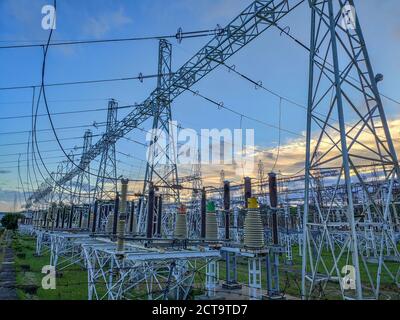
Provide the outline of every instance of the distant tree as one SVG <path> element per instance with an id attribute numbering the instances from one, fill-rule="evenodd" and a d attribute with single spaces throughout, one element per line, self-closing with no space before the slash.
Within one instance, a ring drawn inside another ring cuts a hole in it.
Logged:
<path id="1" fill-rule="evenodd" d="M 1 224 L 8 230 L 17 230 L 18 228 L 18 219 L 22 218 L 23 216 L 20 214 L 7 213 L 1 220 Z"/>

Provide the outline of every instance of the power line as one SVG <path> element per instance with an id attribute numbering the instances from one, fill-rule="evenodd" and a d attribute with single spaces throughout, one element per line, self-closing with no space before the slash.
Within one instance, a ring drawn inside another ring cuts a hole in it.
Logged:
<path id="1" fill-rule="evenodd" d="M 203 95 L 197 91 L 195 91 L 189 88 L 184 88 L 187 90 L 191 92 L 196 96 L 200 97 L 205 100 L 213 104 L 219 109 L 223 109 L 228 111 L 239 116 L 255 122 L 257 122 L 268 127 L 285 132 L 300 137 L 305 138 L 305 136 L 303 135 L 287 129 L 282 128 L 278 128 L 280 127 L 263 121 L 249 116 L 245 114 L 241 113 L 226 106 L 225 106 L 223 102 L 218 102 L 214 100 Z"/>
<path id="2" fill-rule="evenodd" d="M 225 31 L 217 27 L 216 29 L 212 30 L 204 30 L 185 32 L 180 28 L 176 34 L 172 35 L 166 35 L 150 36 L 142 37 L 120 38 L 112 39 L 90 40 L 63 41 L 44 44 L 32 44 L 18 45 L 0 46 L 0 49 L 6 49 L 29 48 L 42 48 L 52 46 L 84 45 L 91 44 L 114 43 L 122 42 L 143 41 L 153 40 L 170 39 L 176 39 L 179 43 L 184 39 L 196 38 L 203 37 L 214 36 L 217 34 L 223 34 Z"/>
<path id="3" fill-rule="evenodd" d="M 9 166 L 7 167 L 0 167 L 0 170 L 9 169 L 17 169 L 18 167 L 19 166 Z M 57 162 L 52 162 L 46 164 L 48 165 L 53 165 L 61 163 L 58 160 Z M 27 165 L 21 165 L 20 167 L 28 167 L 28 163 Z M 43 179 L 44 180 L 45 180 L 44 176 Z M 64 189 L 66 190 L 65 187 Z M 43 159 L 45 159 L 44 157 Z"/>
<path id="4" fill-rule="evenodd" d="M 83 98 L 81 99 L 63 99 L 49 100 L 49 102 L 56 103 L 76 102 L 89 101 L 107 101 L 110 99 L 108 98 L 102 98 L 104 99 L 98 98 L 91 98 L 93 99 L 88 98 L 84 99 Z M 26 104 L 30 104 L 33 102 L 30 100 L 28 101 L 12 101 L 0 102 L 0 105 L 11 105 Z"/>
<path id="5" fill-rule="evenodd" d="M 277 23 L 273 25 L 278 28 L 281 32 L 281 35 L 284 34 L 300 46 L 302 47 L 309 52 L 311 51 L 310 48 L 301 41 L 295 37 L 291 35 L 289 31 L 287 29 L 291 30 L 290 29 L 289 27 L 285 28 L 280 27 Z M 379 94 L 383 97 L 396 104 L 400 105 L 400 101 L 399 101 L 384 94 L 380 92 Z M 350 78 L 358 83 L 359 83 L 359 80 L 358 80 L 350 75 L 349 74 L 349 78 Z M 325 59 L 317 54 L 315 55 L 320 59 L 324 61 Z M 328 61 L 325 61 L 325 63 L 326 63 L 332 67 L 334 66 Z"/>
<path id="6" fill-rule="evenodd" d="M 51 113 L 51 116 L 65 115 L 72 114 L 77 114 L 95 112 L 105 111 L 109 109 L 106 108 L 97 108 L 95 109 L 80 110 L 74 111 L 59 112 Z M 21 115 L 19 116 L 12 116 L 0 117 L 0 120 L 21 119 L 24 118 L 30 118 L 33 116 L 31 115 Z M 138 104 L 134 104 L 136 105 L 130 105 L 122 106 L 118 107 L 119 111 L 121 109 L 125 109 L 134 108 L 140 106 L 142 106 Z M 37 117 L 45 117 L 49 115 L 46 113 L 44 114 L 40 114 L 34 115 Z"/>
<path id="7" fill-rule="evenodd" d="M 263 85 L 261 81 L 258 82 L 254 80 L 240 72 L 236 70 L 236 67 L 226 65 L 224 62 L 219 62 L 224 66 L 228 69 L 228 70 L 233 72 L 242 78 L 251 83 L 254 84 L 256 89 L 259 88 L 264 90 L 280 99 L 280 101 L 284 100 L 290 103 L 295 106 L 299 107 L 307 112 L 308 109 L 309 108 L 301 104 L 279 94 L 267 88 Z M 367 134 L 373 135 L 375 134 L 371 132 L 363 129 L 361 131 Z M 314 110 L 315 113 L 324 117 L 327 116 L 319 112 L 315 111 Z M 351 125 L 345 124 L 346 127 L 353 128 Z M 338 120 L 333 117 L 331 117 L 331 119 L 336 121 Z M 378 136 L 379 138 L 384 139 L 384 137 L 380 136 Z M 353 77 L 352 80 L 356 81 Z M 394 101 L 396 100 L 391 100 Z"/>
<path id="8" fill-rule="evenodd" d="M 28 162 L 28 160 L 26 159 L 24 160 L 19 160 L 21 161 L 15 160 L 13 160 L 0 162 L 0 164 L 16 163 L 20 162 L 21 163 Z M 63 156 L 53 156 L 49 157 L 45 157 L 42 159 L 46 160 L 55 159 L 61 159 L 65 157 Z M 79 154 L 75 154 L 72 156 L 80 156 L 83 154 L 81 153 Z"/>
<path id="9" fill-rule="evenodd" d="M 0 154 L 0 157 L 13 156 L 17 156 L 21 154 L 22 155 L 31 155 L 35 152 L 31 151 L 33 152 L 14 153 L 4 154 Z M 50 150 L 40 151 L 43 153 L 60 152 L 62 151 L 59 149 L 52 149 L 54 150 Z M 65 150 L 69 151 L 78 149 L 82 149 L 82 147 L 76 147 L 74 148 L 65 148 Z"/>
<path id="10" fill-rule="evenodd" d="M 156 74 L 150 75 L 145 75 L 139 74 L 138 76 L 132 77 L 126 77 L 106 79 L 87 80 L 79 81 L 66 82 L 46 84 L 45 87 L 50 87 L 65 86 L 85 84 L 93 84 L 113 82 L 117 82 L 134 80 L 138 80 L 142 82 L 147 79 L 154 78 L 156 78 L 160 75 Z M 4 91 L 7 90 L 18 90 L 22 89 L 41 88 L 41 84 L 37 85 L 14 86 L 10 87 L 1 87 L 0 90 Z M 174 74 L 170 74 L 168 75 L 172 75 Z M 169 74 L 164 74 L 167 75 Z"/>
<path id="11" fill-rule="evenodd" d="M 0 147 L 10 146 L 21 145 L 25 145 L 28 143 L 26 142 L 18 142 L 16 143 L 0 144 Z M 81 136 L 77 137 L 74 137 L 58 139 L 64 141 L 71 140 L 82 139 L 82 137 Z M 47 140 L 37 141 L 37 143 L 48 143 L 57 141 L 58 140 L 50 139 L 52 140 Z M 91 137 L 98 137 L 103 135 L 99 134 L 98 135 L 94 135 Z"/>
<path id="12" fill-rule="evenodd" d="M 66 130 L 82 128 L 96 127 L 96 128 L 106 126 L 103 124 L 92 124 L 90 125 L 86 125 L 74 126 L 55 128 L 58 130 Z M 0 132 L 0 135 L 13 135 L 18 134 L 29 133 L 32 131 L 28 130 L 26 131 L 16 131 L 4 132 Z M 39 129 L 41 130 L 36 130 L 36 132 L 45 132 L 52 131 L 52 129 Z"/>

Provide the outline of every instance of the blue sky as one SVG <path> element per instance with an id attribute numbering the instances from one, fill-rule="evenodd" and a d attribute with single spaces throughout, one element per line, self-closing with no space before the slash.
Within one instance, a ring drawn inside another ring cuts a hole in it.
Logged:
<path id="1" fill-rule="evenodd" d="M 58 0 L 57 28 L 52 40 L 82 40 L 175 34 L 180 27 L 185 31 L 213 29 L 219 24 L 225 26 L 252 1 L 245 0 L 177 0 L 165 1 L 157 0 Z M 152 41 L 60 47 L 51 47 L 48 58 L 46 77 L 46 83 L 127 77 L 156 73 L 158 41 Z M 255 41 L 232 58 L 229 63 L 252 78 L 263 82 L 264 86 L 302 104 L 307 104 L 307 73 L 308 57 L 305 51 L 275 30 L 269 30 Z M 355 1 L 375 71 L 384 74 L 385 80 L 380 86 L 382 92 L 395 99 L 400 100 L 399 86 L 400 54 L 400 3 L 396 0 L 365 0 Z M 196 85 L 194 89 L 234 109 L 274 125 L 278 124 L 278 99 L 244 81 L 221 67 Z M 122 105 L 142 102 L 156 86 L 155 78 L 143 82 L 133 81 L 46 89 L 51 113 L 83 109 L 106 108 L 108 98 L 115 98 Z M 266 148 L 275 148 L 278 141 L 278 131 L 220 110 L 187 92 L 173 103 L 173 115 L 183 126 L 199 130 L 203 128 L 255 128 L 256 145 Z M 41 8 L 50 0 L 0 0 L 0 40 L 2 45 L 44 42 L 49 34 L 41 28 Z M 22 181 L 26 181 L 25 153 L 28 133 L 0 135 L 0 211 L 11 207 L 18 186 L 17 161 L 20 152 Z M 42 58 L 41 48 L 0 50 L 0 87 L 39 84 Z M 32 89 L 0 91 L 0 117 L 31 114 Z M 136 159 L 121 157 L 121 173 L 133 178 L 140 178 L 143 174 L 145 155 L 143 147 L 126 141 L 120 141 L 117 146 L 118 150 L 133 155 Z M 291 33 L 305 43 L 309 42 L 309 11 L 306 4 L 281 23 L 290 27 Z M 177 69 L 209 40 L 201 38 L 185 40 L 180 45 L 173 39 L 173 69 Z M 282 127 L 301 134 L 305 129 L 305 111 L 283 102 L 282 111 Z M 55 127 L 89 126 L 95 122 L 102 123 L 105 119 L 105 111 L 95 113 L 54 117 Z M 39 143 L 50 170 L 55 170 L 58 161 L 62 160 L 62 152 L 45 152 L 59 149 L 55 142 Z M 0 120 L 0 133 L 30 130 L 30 118 L 9 120 Z M 64 148 L 71 148 L 81 145 L 83 139 L 71 139 L 83 136 L 85 128 L 59 131 L 62 141 Z M 398 105 L 385 99 L 385 106 L 389 119 L 398 120 Z M 50 140 L 55 139 L 51 132 L 38 132 L 38 140 Z M 39 120 L 38 129 L 50 129 L 48 120 L 44 117 Z M 282 141 L 288 144 L 298 137 L 282 132 Z M 144 141 L 143 133 L 135 131 L 128 136 L 134 139 Z M 94 135 L 103 133 L 103 126 L 98 129 L 92 127 Z M 39 113 L 44 113 L 44 107 L 41 103 Z M 120 118 L 128 111 L 121 111 Z"/>

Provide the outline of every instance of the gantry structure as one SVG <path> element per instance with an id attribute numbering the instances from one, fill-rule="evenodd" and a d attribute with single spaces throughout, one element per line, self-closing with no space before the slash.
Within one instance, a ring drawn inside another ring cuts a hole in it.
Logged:
<path id="1" fill-rule="evenodd" d="M 311 13 L 309 46 L 302 44 L 309 54 L 309 77 L 304 187 L 295 193 L 301 205 L 301 237 L 297 233 L 296 238 L 302 251 L 301 289 L 303 299 L 314 298 L 317 291 L 336 283 L 344 299 L 379 299 L 382 275 L 386 273 L 398 286 L 400 271 L 392 272 L 388 265 L 400 262 L 396 236 L 398 216 L 394 205 L 397 201 L 393 191 L 398 187 L 399 166 L 378 86 L 383 76 L 375 74 L 368 53 L 361 26 L 353 0 L 262 0 L 253 2 L 186 63 L 174 72 L 171 67 L 172 47 L 166 40 L 161 40 L 159 47 L 159 62 L 157 87 L 146 100 L 118 122 L 113 116 L 104 136 L 88 148 L 79 163 L 69 164 L 55 175 L 55 183 L 47 181 L 28 199 L 27 208 L 40 204 L 56 190 L 68 186 L 73 179 L 88 171 L 91 161 L 102 155 L 102 163 L 115 157 L 115 143 L 148 120 L 152 119 L 152 134 L 142 194 L 137 208 L 139 213 L 135 232 L 143 236 L 150 225 L 160 224 L 160 214 L 153 215 L 155 192 L 165 193 L 172 209 L 168 211 L 166 225 L 174 227 L 176 209 L 172 206 L 180 202 L 178 169 L 172 131 L 170 124 L 172 118 L 171 105 L 176 98 L 193 87 L 198 82 L 270 28 L 278 28 L 281 32 L 280 21 L 303 4 L 308 6 Z M 106 174 L 99 172 L 95 190 L 106 181 Z M 328 183 L 321 182 L 326 175 L 331 177 Z M 101 198 L 102 186 L 94 195 Z M 264 192 L 262 181 L 259 192 Z M 252 260 L 255 267 L 260 261 Z M 116 184 L 116 174 L 111 178 Z M 369 145 L 364 137 L 373 142 Z M 170 236 L 168 229 L 164 234 Z"/>

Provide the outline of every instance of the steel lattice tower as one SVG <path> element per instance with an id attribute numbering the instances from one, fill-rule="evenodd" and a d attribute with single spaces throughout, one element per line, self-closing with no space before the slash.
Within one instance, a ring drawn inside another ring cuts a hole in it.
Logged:
<path id="1" fill-rule="evenodd" d="M 90 204 L 92 199 L 91 197 L 90 170 L 90 160 L 88 164 L 87 155 L 89 150 L 92 144 L 93 135 L 91 130 L 87 130 L 84 135 L 83 140 L 83 146 L 82 150 L 81 163 L 83 163 L 87 170 L 82 170 L 81 174 L 78 175 L 75 187 L 75 196 L 74 203 L 79 205 L 83 203 L 87 203 Z"/>
<path id="2" fill-rule="evenodd" d="M 176 146 L 175 136 L 174 132 L 177 128 L 172 125 L 171 100 L 169 90 L 172 72 L 171 66 L 172 54 L 172 46 L 168 41 L 161 39 L 159 44 L 157 96 L 152 105 L 152 116 L 153 122 L 151 136 L 151 140 L 147 156 L 147 163 L 143 189 L 143 200 L 138 223 L 139 232 L 144 232 L 146 225 L 147 210 L 146 203 L 146 195 L 148 194 L 150 182 L 161 189 L 165 202 L 178 203 L 180 195 L 177 187 L 178 181 Z M 174 222 L 174 215 L 169 217 L 164 215 L 163 220 L 164 226 L 172 233 Z"/>
<path id="3" fill-rule="evenodd" d="M 310 0 L 311 14 L 311 32 L 309 90 L 307 128 L 306 173 L 303 248 L 303 274 L 302 289 L 303 297 L 310 299 L 318 288 L 324 290 L 328 285 L 328 281 L 338 281 L 344 298 L 351 299 L 379 298 L 380 280 L 382 272 L 389 271 L 387 267 L 388 258 L 385 248 L 391 247 L 394 259 L 398 259 L 399 255 L 393 235 L 390 220 L 390 204 L 393 186 L 399 176 L 399 166 L 377 85 L 378 81 L 381 77 L 374 74 L 353 1 L 337 0 Z M 323 203 L 316 201 L 317 176 L 330 169 L 339 169 L 340 173 L 332 184 L 328 199 L 325 193 Z M 377 258 L 372 262 L 365 249 L 365 232 L 371 232 L 376 242 Z M 381 192 L 374 192 L 369 183 L 373 167 L 379 174 Z M 357 184 L 365 196 L 366 206 L 360 208 L 354 188 Z M 345 211 L 344 220 L 338 223 L 333 219 L 337 210 Z M 398 274 L 388 273 L 398 285 Z M 319 216 L 318 222 L 312 221 L 313 211 Z M 316 205 L 310 206 L 313 198 Z M 344 191 L 344 198 L 339 194 Z"/>
<path id="4" fill-rule="evenodd" d="M 117 181 L 116 158 L 116 152 L 113 132 L 117 126 L 118 122 L 117 116 L 118 112 L 118 103 L 113 99 L 109 101 L 108 107 L 106 127 L 106 132 L 103 139 L 109 139 L 109 142 L 102 152 L 94 194 L 94 199 L 105 200 L 111 200 L 115 199 L 117 192 Z"/>
<path id="5" fill-rule="evenodd" d="M 352 19 L 354 4 L 352 0 L 308 0 L 311 11 L 311 29 L 307 127 L 304 227 L 303 241 L 302 292 L 304 298 L 311 298 L 317 289 L 323 289 L 329 286 L 340 287 L 343 298 L 360 299 L 368 297 L 379 298 L 381 276 L 384 271 L 398 285 L 399 272 L 391 273 L 388 266 L 391 261 L 399 261 L 399 254 L 395 241 L 391 211 L 393 188 L 398 188 L 399 169 L 397 156 L 392 141 L 377 84 L 382 77 L 374 74 L 358 19 Z M 166 119 L 171 119 L 171 102 L 196 84 L 267 30 L 277 28 L 281 31 L 280 22 L 306 0 L 257 0 L 252 3 L 189 60 L 171 75 L 171 47 L 165 40 L 160 42 L 159 75 L 158 87 L 139 105 L 120 121 L 89 149 L 87 165 L 101 155 L 107 154 L 112 145 L 148 120 L 153 118 L 153 129 L 169 130 Z M 162 186 L 174 186 L 178 180 L 175 159 L 168 159 L 171 166 L 160 163 L 159 158 L 169 147 L 158 148 L 160 135 L 156 133 L 152 138 L 142 197 L 147 196 L 150 181 Z M 51 193 L 55 186 L 64 185 L 82 172 L 80 168 L 66 169 L 52 186 L 46 181 L 29 197 L 27 207 L 39 203 Z M 144 231 L 146 218 L 146 199 L 144 199 L 139 221 L 139 230 Z M 354 268 L 354 273 L 342 280 L 345 265 Z M 179 200 L 178 188 L 171 188 L 174 198 Z M 331 177 L 327 173 L 336 171 L 337 175 Z M 354 285 L 354 289 L 346 290 Z"/>

